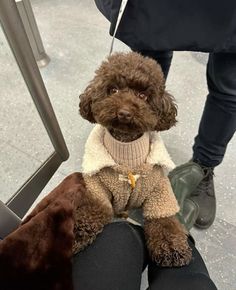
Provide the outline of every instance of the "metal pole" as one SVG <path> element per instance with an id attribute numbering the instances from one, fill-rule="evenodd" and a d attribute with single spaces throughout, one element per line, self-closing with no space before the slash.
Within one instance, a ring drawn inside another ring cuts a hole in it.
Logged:
<path id="1" fill-rule="evenodd" d="M 12 211 L 2 202 L 0 200 L 0 239 L 2 239 L 4 238 L 13 231 L 20 225 L 21 221 L 21 219 Z"/>
<path id="2" fill-rule="evenodd" d="M 53 145 L 63 161 L 67 159 L 69 155 L 64 139 L 59 126 L 50 101 L 36 62 L 19 13 L 16 4 L 14 0 L 0 0 L 0 20 L 7 39 L 24 78 L 33 100 L 50 138 Z"/>
<path id="3" fill-rule="evenodd" d="M 23 218 L 33 203 L 52 176 L 57 169 L 61 163 L 60 156 L 54 152 L 46 161 L 25 183 L 11 198 L 7 201 L 6 206 L 18 216 L 18 217 Z M 0 225 L 1 227 L 1 220 Z"/>
<path id="4" fill-rule="evenodd" d="M 32 49 L 36 60 L 39 67 L 43 67 L 47 65 L 50 61 L 50 59 L 46 53 L 43 44 L 33 12 L 30 1 L 28 0 L 15 0 L 17 5 L 18 10 L 20 15 L 27 35 Z"/>

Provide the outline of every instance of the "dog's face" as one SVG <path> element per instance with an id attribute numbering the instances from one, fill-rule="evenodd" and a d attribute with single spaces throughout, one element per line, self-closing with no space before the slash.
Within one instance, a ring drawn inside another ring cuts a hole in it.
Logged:
<path id="1" fill-rule="evenodd" d="M 80 112 L 82 117 L 93 123 L 98 123 L 109 129 L 114 129 L 124 133 L 134 132 L 141 133 L 155 130 L 159 131 L 168 129 L 176 123 L 176 118 L 177 111 L 172 96 L 165 92 L 165 86 L 164 77 L 160 67 L 154 60 L 144 57 L 137 53 L 132 52 L 130 53 L 118 53 L 111 56 L 98 69 L 94 78 L 84 92 L 80 97 Z"/>

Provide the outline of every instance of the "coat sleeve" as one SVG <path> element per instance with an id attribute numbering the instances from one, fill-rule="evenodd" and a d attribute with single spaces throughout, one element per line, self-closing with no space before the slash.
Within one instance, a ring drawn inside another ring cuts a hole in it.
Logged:
<path id="1" fill-rule="evenodd" d="M 112 0 L 95 0 L 95 3 L 100 12 L 110 21 L 111 16 L 110 16 L 112 8 Z"/>
<path id="2" fill-rule="evenodd" d="M 105 206 L 112 208 L 111 199 L 112 199 L 112 195 L 110 191 L 107 188 L 101 181 L 98 175 L 99 174 L 96 174 L 91 176 L 89 175 L 84 175 L 84 178 L 87 190 L 89 190 L 89 191 L 93 198 L 97 200 L 103 204 Z"/>
<path id="3" fill-rule="evenodd" d="M 170 183 L 168 177 L 164 176 L 163 172 L 162 174 L 161 172 L 161 177 L 157 180 L 156 184 L 153 189 L 145 200 L 143 206 L 143 214 L 146 219 L 153 219 L 158 218 L 169 217 L 175 215 L 179 210 L 179 206 L 174 194 Z"/>

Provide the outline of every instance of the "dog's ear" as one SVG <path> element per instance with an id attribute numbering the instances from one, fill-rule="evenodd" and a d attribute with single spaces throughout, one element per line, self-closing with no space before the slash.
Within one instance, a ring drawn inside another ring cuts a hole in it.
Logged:
<path id="1" fill-rule="evenodd" d="M 94 123 L 96 122 L 93 116 L 92 110 L 91 107 L 92 101 L 92 97 L 93 91 L 91 83 L 85 90 L 84 93 L 83 93 L 79 96 L 80 100 L 79 106 L 79 110 L 82 117 L 92 123 Z"/>
<path id="2" fill-rule="evenodd" d="M 162 131 L 167 130 L 176 124 L 177 120 L 176 121 L 177 111 L 177 106 L 174 100 L 174 97 L 165 91 L 164 92 L 162 96 L 163 97 L 159 97 L 158 108 L 157 107 L 159 114 L 158 121 L 155 129 L 158 131 Z"/>

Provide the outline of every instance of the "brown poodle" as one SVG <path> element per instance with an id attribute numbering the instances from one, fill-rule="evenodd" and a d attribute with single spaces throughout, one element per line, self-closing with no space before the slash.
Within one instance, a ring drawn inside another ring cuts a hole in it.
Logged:
<path id="1" fill-rule="evenodd" d="M 96 212 L 84 210 L 87 217 L 83 219 L 78 210 L 78 228 L 80 228 L 77 244 L 74 248 L 76 252 L 93 241 L 96 235 L 96 230 L 101 231 L 102 225 L 111 221 L 114 214 L 118 215 L 124 211 L 133 208 L 142 207 L 145 221 L 144 226 L 148 249 L 153 260 L 162 266 L 180 266 L 188 264 L 191 259 L 191 250 L 188 245 L 186 232 L 175 216 L 179 208 L 164 170 L 168 165 L 168 156 L 157 132 L 170 129 L 176 122 L 177 109 L 172 96 L 165 91 L 165 81 L 160 66 L 153 60 L 136 53 L 118 53 L 111 56 L 99 67 L 93 79 L 80 97 L 80 112 L 83 118 L 93 123 L 99 124 L 88 140 L 89 145 L 85 149 L 84 173 L 83 174 L 88 192 L 93 195 L 97 202 Z M 86 241 L 80 245 L 80 239 L 86 236 Z M 99 227 L 96 216 L 100 211 Z M 100 216 L 104 216 L 103 221 Z"/>

